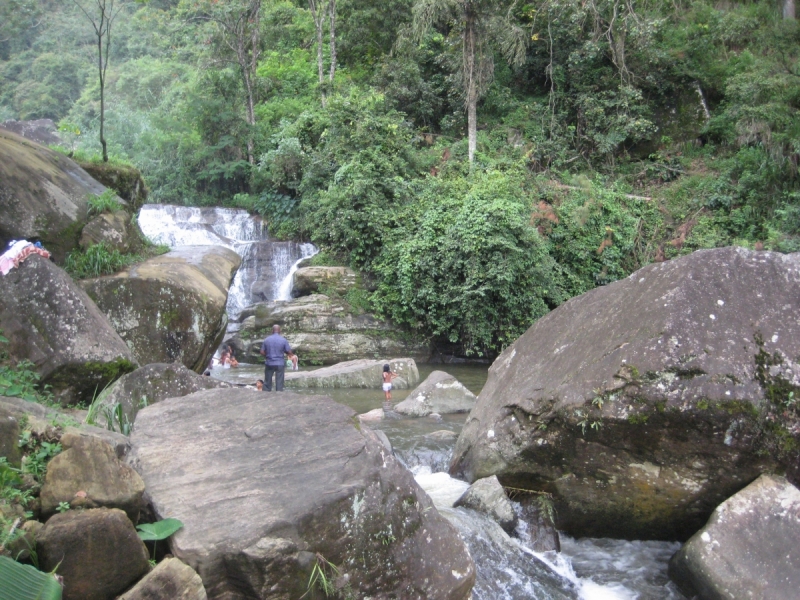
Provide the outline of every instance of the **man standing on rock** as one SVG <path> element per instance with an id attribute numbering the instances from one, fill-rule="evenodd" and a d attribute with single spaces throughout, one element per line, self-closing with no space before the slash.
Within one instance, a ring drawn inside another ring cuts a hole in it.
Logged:
<path id="1" fill-rule="evenodd" d="M 265 358 L 265 366 L 264 391 L 272 391 L 272 375 L 275 374 L 275 390 L 280 392 L 284 390 L 285 360 L 285 355 L 290 355 L 292 350 L 287 340 L 280 333 L 280 326 L 275 324 L 272 329 L 273 333 L 264 339 L 260 352 Z"/>

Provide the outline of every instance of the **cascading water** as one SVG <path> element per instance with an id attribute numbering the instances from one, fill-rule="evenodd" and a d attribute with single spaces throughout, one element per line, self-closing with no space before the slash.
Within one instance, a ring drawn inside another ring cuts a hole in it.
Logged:
<path id="1" fill-rule="evenodd" d="M 526 546 L 526 526 L 522 520 L 514 538 L 509 536 L 498 524 L 482 513 L 462 508 L 453 508 L 454 503 L 468 487 L 466 483 L 452 478 L 444 472 L 432 472 L 427 466 L 412 467 L 416 480 L 432 499 L 437 508 L 461 533 L 477 567 L 477 577 L 472 596 L 473 600 L 559 600 L 566 599 L 589 600 L 678 600 L 684 598 L 667 578 L 665 566 L 669 558 L 679 547 L 679 543 L 591 539 L 576 540 L 562 535 L 562 552 L 537 553 Z"/>
<path id="2" fill-rule="evenodd" d="M 318 252 L 314 245 L 292 242 L 278 242 L 269 240 L 267 229 L 263 221 L 243 210 L 235 209 L 185 207 L 153 204 L 143 206 L 139 214 L 139 225 L 143 232 L 151 241 L 172 247 L 186 245 L 221 245 L 236 251 L 242 258 L 242 263 L 229 290 L 227 309 L 231 330 L 236 327 L 235 320 L 243 308 L 257 302 L 290 299 L 291 287 L 291 277 L 301 260 Z"/>

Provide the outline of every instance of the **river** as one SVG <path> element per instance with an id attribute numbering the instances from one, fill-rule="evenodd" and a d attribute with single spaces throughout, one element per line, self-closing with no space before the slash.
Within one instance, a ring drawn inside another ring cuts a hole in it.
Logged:
<path id="1" fill-rule="evenodd" d="M 667 578 L 667 562 L 680 545 L 676 542 L 630 541 L 607 539 L 573 539 L 561 534 L 562 553 L 537 553 L 526 546 L 527 535 L 523 524 L 511 537 L 486 516 L 467 509 L 453 507 L 453 503 L 468 487 L 467 483 L 451 478 L 446 471 L 456 438 L 465 422 L 465 415 L 446 415 L 439 418 L 408 418 L 392 413 L 392 418 L 370 423 L 370 427 L 383 430 L 391 442 L 396 456 L 410 469 L 442 514 L 456 526 L 465 540 L 476 563 L 477 577 L 472 600 L 550 600 L 576 598 L 583 600 L 677 600 L 685 598 Z M 244 261 L 229 291 L 228 313 L 235 317 L 242 308 L 259 301 L 289 300 L 291 290 L 291 275 L 302 260 L 317 251 L 311 244 L 271 241 L 261 221 L 242 211 L 216 208 L 206 209 L 147 204 L 140 213 L 139 222 L 144 233 L 153 241 L 170 245 L 224 245 L 238 252 Z M 325 394 L 361 413 L 383 406 L 383 394 L 380 389 L 326 389 L 303 392 Z M 486 381 L 488 367 L 484 365 L 422 365 L 418 366 L 422 380 L 436 369 L 447 371 L 478 395 Z M 241 365 L 237 370 L 214 369 L 211 375 L 239 384 L 250 384 L 264 375 L 261 365 Z M 393 390 L 393 400 L 397 402 L 409 395 L 409 390 Z"/>

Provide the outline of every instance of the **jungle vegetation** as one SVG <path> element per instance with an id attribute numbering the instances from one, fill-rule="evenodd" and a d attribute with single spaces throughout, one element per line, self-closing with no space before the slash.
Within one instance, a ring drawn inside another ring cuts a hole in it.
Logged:
<path id="1" fill-rule="evenodd" d="M 100 159 L 104 137 L 111 160 L 134 164 L 147 177 L 152 202 L 243 207 L 265 216 L 275 237 L 309 239 L 320 245 L 328 262 L 353 265 L 374 283 L 370 307 L 415 331 L 459 346 L 466 354 L 490 357 L 516 338 L 536 319 L 570 297 L 615 280 L 644 265 L 700 249 L 729 245 L 786 252 L 800 250 L 800 118 L 800 36 L 792 2 L 681 0 L 201 0 L 118 0 L 106 58 L 101 112 L 97 36 L 75 0 L 4 0 L 0 5 L 0 120 L 50 118 L 59 123 L 65 151 L 85 160 Z"/>

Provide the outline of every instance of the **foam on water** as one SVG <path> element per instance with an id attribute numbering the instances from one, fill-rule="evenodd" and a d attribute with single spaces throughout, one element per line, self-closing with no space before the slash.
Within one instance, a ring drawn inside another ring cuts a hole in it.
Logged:
<path id="1" fill-rule="evenodd" d="M 592 539 L 576 540 L 561 534 L 562 552 L 538 553 L 529 548 L 518 538 L 511 538 L 485 515 L 463 509 L 454 509 L 453 505 L 469 486 L 443 472 L 432 473 L 430 467 L 418 466 L 411 469 L 416 480 L 431 498 L 438 510 L 460 530 L 473 555 L 478 573 L 474 595 L 476 600 L 515 600 L 525 598 L 549 599 L 554 598 L 578 598 L 582 600 L 677 600 L 684 598 L 667 579 L 665 566 L 669 558 L 679 547 L 677 543 Z M 530 559 L 547 572 L 536 570 Z"/>

